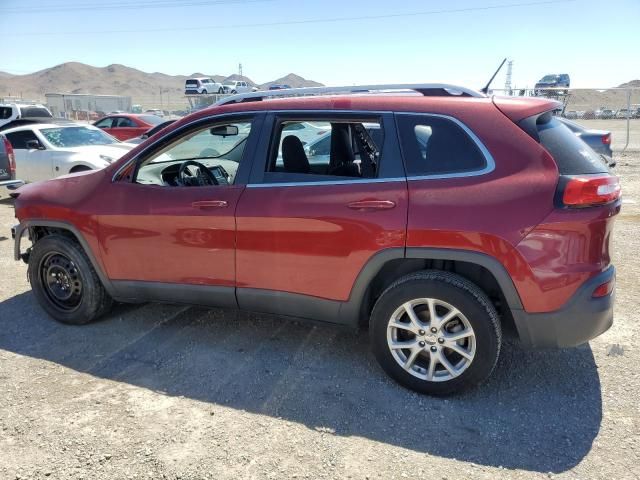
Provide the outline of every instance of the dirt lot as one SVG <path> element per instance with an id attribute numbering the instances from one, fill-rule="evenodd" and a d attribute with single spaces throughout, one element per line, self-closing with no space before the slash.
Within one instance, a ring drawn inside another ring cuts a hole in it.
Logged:
<path id="1" fill-rule="evenodd" d="M 390 478 L 481 479 L 510 478 L 640 479 L 640 349 L 636 340 L 640 334 L 640 284 L 640 155 L 619 159 L 625 199 L 615 235 L 614 254 L 618 269 L 618 293 L 614 326 L 607 333 L 581 348 L 556 351 L 526 351 L 513 344 L 506 344 L 497 371 L 485 386 L 464 395 L 446 399 L 425 398 L 402 389 L 387 379 L 368 352 L 367 334 L 294 323 L 275 318 L 175 306 L 121 306 L 102 322 L 83 327 L 62 326 L 48 319 L 36 304 L 26 281 L 26 265 L 13 262 L 9 228 L 14 222 L 11 202 L 0 201 L 0 455 L 0 478 L 102 479 L 147 478 L 193 479 L 284 478 Z"/>

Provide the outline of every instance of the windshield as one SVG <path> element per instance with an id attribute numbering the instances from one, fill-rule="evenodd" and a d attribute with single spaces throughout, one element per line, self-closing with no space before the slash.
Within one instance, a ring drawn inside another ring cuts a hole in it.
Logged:
<path id="1" fill-rule="evenodd" d="M 77 127 L 65 127 L 41 129 L 40 131 L 49 143 L 56 147 L 63 148 L 67 148 L 91 145 L 106 145 L 118 143 L 119 141 L 99 129 L 92 129 L 85 127 L 79 126 Z"/>
<path id="2" fill-rule="evenodd" d="M 556 75 L 546 75 L 539 81 L 542 82 L 551 82 L 556 81 L 557 77 Z"/>
<path id="3" fill-rule="evenodd" d="M 144 122 L 153 125 L 158 125 L 164 122 L 165 120 L 155 115 L 142 115 L 138 117 Z"/>

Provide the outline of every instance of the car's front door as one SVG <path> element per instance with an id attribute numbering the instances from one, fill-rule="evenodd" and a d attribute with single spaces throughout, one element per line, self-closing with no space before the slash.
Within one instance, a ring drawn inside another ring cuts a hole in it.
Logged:
<path id="1" fill-rule="evenodd" d="M 101 202 L 103 206 L 99 219 L 99 233 L 104 266 L 116 289 L 122 297 L 131 298 L 141 297 L 218 305 L 235 305 L 235 209 L 248 177 L 253 147 L 262 117 L 244 116 L 206 120 L 169 134 L 168 138 L 156 140 L 157 147 L 141 155 L 137 169 L 125 169 L 126 173 L 111 185 Z M 232 126 L 228 135 L 212 134 L 212 126 Z M 186 161 L 199 162 L 188 166 Z M 180 177 L 179 169 L 186 167 Z"/>
<path id="2" fill-rule="evenodd" d="M 319 305 L 336 305 L 349 299 L 358 274 L 372 257 L 382 251 L 392 250 L 402 256 L 405 243 L 407 211 L 407 185 L 391 116 L 386 114 L 348 113 L 327 113 L 270 115 L 264 125 L 271 134 L 262 136 L 258 151 L 268 151 L 262 162 L 256 155 L 250 181 L 237 207 L 237 297 L 241 308 L 317 318 L 327 315 L 312 310 Z M 310 161 L 300 138 L 304 131 L 291 126 L 293 122 L 301 122 L 307 128 L 326 128 L 331 134 L 331 146 L 326 165 Z M 381 131 L 374 143 L 365 126 L 373 124 Z M 370 147 L 369 153 L 364 152 L 367 139 Z"/>

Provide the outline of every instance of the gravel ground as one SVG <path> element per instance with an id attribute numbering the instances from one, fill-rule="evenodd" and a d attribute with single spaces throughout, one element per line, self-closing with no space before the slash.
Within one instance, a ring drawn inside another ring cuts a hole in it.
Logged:
<path id="1" fill-rule="evenodd" d="M 442 400 L 410 393 L 388 380 L 369 353 L 366 334 L 296 323 L 272 317 L 167 305 L 121 306 L 101 322 L 83 327 L 64 326 L 49 320 L 35 302 L 26 279 L 26 265 L 13 262 L 9 227 L 14 223 L 12 203 L 0 200 L 0 451 L 0 478 L 100 479 L 149 478 L 189 479 L 288 478 L 376 478 L 494 479 L 499 478 L 640 479 L 640 409 L 638 405 L 640 352 L 635 340 L 640 333 L 638 304 L 640 257 L 640 155 L 618 158 L 626 203 L 616 225 L 614 256 L 618 268 L 617 301 L 614 327 L 588 345 L 568 350 L 527 351 L 514 344 L 506 344 L 496 372 L 488 383 L 470 393 Z"/>

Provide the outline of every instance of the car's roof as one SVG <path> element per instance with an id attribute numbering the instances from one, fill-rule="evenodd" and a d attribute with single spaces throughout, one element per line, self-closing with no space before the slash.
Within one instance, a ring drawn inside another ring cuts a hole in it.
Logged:
<path id="1" fill-rule="evenodd" d="M 11 128 L 3 131 L 0 133 L 9 133 L 26 130 L 28 129 L 33 130 L 39 130 L 49 128 L 61 128 L 80 127 L 84 127 L 97 130 L 101 130 L 89 124 L 67 123 L 30 123 Z"/>
<path id="2" fill-rule="evenodd" d="M 331 95 L 325 95 L 298 97 L 277 97 L 260 101 L 251 101 L 240 103 L 229 103 L 222 105 L 214 105 L 193 113 L 187 117 L 192 119 L 209 116 L 213 114 L 249 111 L 282 110 L 310 110 L 404 112 L 409 112 L 443 114 L 454 116 L 458 113 L 482 110 L 496 101 L 503 112 L 508 109 L 511 116 L 522 118 L 555 107 L 559 103 L 548 99 L 529 97 L 474 97 L 452 96 L 424 96 L 420 94 L 368 94 Z"/>

